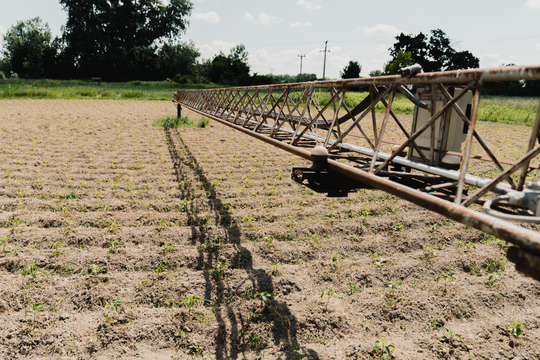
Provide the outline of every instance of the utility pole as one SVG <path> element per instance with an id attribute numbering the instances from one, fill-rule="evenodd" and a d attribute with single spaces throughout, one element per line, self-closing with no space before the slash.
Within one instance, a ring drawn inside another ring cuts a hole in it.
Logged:
<path id="1" fill-rule="evenodd" d="M 306 55 L 299 54 L 298 57 L 300 57 L 301 61 L 300 62 L 300 77 L 302 74 L 302 61 L 303 59 Z"/>
<path id="2" fill-rule="evenodd" d="M 323 50 L 318 51 L 320 52 L 324 52 L 324 56 L 323 71 L 323 81 L 325 77 L 326 58 L 326 53 L 331 51 L 329 50 L 327 50 L 327 45 L 328 41 L 326 41 L 325 44 L 325 49 Z"/>

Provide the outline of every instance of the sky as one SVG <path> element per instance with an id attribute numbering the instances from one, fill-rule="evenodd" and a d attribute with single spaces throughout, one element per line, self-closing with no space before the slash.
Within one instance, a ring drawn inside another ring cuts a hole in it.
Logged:
<path id="1" fill-rule="evenodd" d="M 351 61 L 358 61 L 362 67 L 361 76 L 368 76 L 372 70 L 381 70 L 386 62 L 390 60 L 389 49 L 401 32 L 408 34 L 428 33 L 433 29 L 442 29 L 458 51 L 467 50 L 480 59 L 480 68 L 498 67 L 508 63 L 523 65 L 540 64 L 540 0 L 504 0 L 404 1 L 387 0 L 383 2 L 354 0 L 192 0 L 194 6 L 186 33 L 181 35 L 180 41 L 193 41 L 199 49 L 202 59 L 210 58 L 221 51 L 228 55 L 231 48 L 239 44 L 245 45 L 252 73 L 265 74 L 299 74 L 302 59 L 302 73 L 315 73 L 319 78 L 323 75 L 325 42 L 329 41 L 325 72 L 326 78 L 339 78 L 341 70 Z M 67 15 L 57 0 L 0 0 L 0 36 L 17 22 L 38 16 L 49 25 L 54 36 L 61 36 L 61 27 L 66 23 Z"/>

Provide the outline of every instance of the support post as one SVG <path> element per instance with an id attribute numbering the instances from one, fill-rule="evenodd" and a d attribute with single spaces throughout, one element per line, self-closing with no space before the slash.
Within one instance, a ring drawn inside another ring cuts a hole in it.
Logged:
<path id="1" fill-rule="evenodd" d="M 181 114 L 182 109 L 181 104 L 176 104 L 177 106 L 177 118 L 180 119 L 182 115 Z"/>

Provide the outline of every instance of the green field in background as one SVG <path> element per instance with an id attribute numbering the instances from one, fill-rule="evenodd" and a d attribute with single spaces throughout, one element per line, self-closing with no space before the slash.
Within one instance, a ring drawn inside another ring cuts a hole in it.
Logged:
<path id="1" fill-rule="evenodd" d="M 212 84 L 179 84 L 167 81 L 155 82 L 134 81 L 125 83 L 98 83 L 76 80 L 65 81 L 57 80 L 33 80 L 14 79 L 10 80 L 0 80 L 0 99 L 18 99 L 22 98 L 41 99 L 121 99 L 154 100 L 171 100 L 175 91 L 179 89 L 207 89 L 219 87 Z M 483 96 L 478 113 L 478 120 L 493 122 L 531 126 L 534 122 L 539 104 L 537 98 L 523 97 Z M 415 106 L 401 94 L 397 94 L 392 107 L 395 113 L 402 114 L 412 114 Z M 344 101 L 351 110 L 367 96 L 368 92 L 347 92 Z M 328 91 L 314 91 L 314 98 L 322 107 L 332 98 Z M 301 92 L 291 92 L 291 98 L 297 102 L 301 96 Z M 380 102 L 376 107 L 376 111 L 384 112 L 384 107 Z"/>

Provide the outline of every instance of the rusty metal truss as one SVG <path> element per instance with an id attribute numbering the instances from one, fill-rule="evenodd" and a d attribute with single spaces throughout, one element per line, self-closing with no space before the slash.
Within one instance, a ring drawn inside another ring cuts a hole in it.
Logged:
<path id="1" fill-rule="evenodd" d="M 320 192 L 327 192 L 331 196 L 342 196 L 361 187 L 378 188 L 518 246 L 509 248 L 508 257 L 517 263 L 518 269 L 540 280 L 540 233 L 513 222 L 540 223 L 540 183 L 538 177 L 540 146 L 540 104 L 521 153 L 504 160 L 504 139 L 489 140 L 482 134 L 487 128 L 477 122 L 483 88 L 500 86 L 505 81 L 540 81 L 540 65 L 427 73 L 418 73 L 418 67 L 403 70 L 402 75 L 342 80 L 202 90 L 180 90 L 174 94 L 173 101 L 177 106 L 179 117 L 182 106 L 313 162 L 310 168 L 294 168 L 291 175 L 294 180 Z M 397 115 L 394 108 L 405 101 L 410 101 L 415 109 L 412 116 Z M 370 93 L 363 100 L 351 90 L 362 87 Z M 482 171 L 476 170 L 478 162 Z"/>

